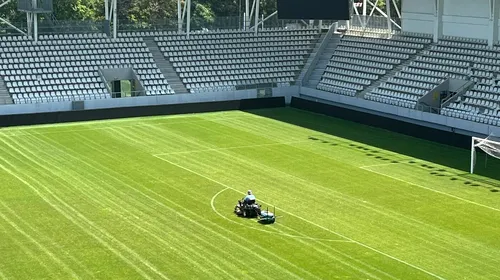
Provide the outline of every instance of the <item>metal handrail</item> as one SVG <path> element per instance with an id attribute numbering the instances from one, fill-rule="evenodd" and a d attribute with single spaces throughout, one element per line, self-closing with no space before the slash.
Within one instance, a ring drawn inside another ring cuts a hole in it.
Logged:
<path id="1" fill-rule="evenodd" d="M 457 93 L 441 104 L 441 108 L 443 108 L 447 106 L 452 103 L 460 96 L 462 96 L 458 94 L 462 92 L 464 92 L 462 91 L 469 89 L 467 88 L 475 84 L 471 81 L 469 81 L 463 85 L 456 91 Z"/>

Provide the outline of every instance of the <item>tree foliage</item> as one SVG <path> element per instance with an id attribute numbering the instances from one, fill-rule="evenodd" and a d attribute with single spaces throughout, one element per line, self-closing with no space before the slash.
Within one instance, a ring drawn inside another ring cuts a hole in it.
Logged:
<path id="1" fill-rule="evenodd" d="M 118 16 L 120 23 L 147 24 L 177 19 L 177 0 L 118 0 Z M 100 21 L 104 19 L 104 0 L 53 0 L 54 4 L 54 14 L 46 17 L 51 17 L 61 21 L 76 21 L 91 20 Z M 210 24 L 222 17 L 237 17 L 242 15 L 245 10 L 245 0 L 192 0 L 192 15 L 194 24 L 201 23 Z M 26 22 L 26 15 L 17 11 L 17 2 L 15 0 L 0 8 L 0 16 L 12 22 Z M 277 6 L 277 0 L 260 0 L 260 12 L 266 17 L 275 11 Z M 379 0 L 377 6 L 383 11 L 385 11 L 385 2 L 393 0 Z M 396 0 L 397 5 L 400 7 L 402 0 Z M 353 0 L 360 3 L 363 0 Z M 182 0 L 183 7 L 186 0 Z M 368 10 L 371 10 L 371 6 L 368 6 Z M 375 4 L 376 0 L 371 1 Z"/>
<path id="2" fill-rule="evenodd" d="M 177 18 L 177 0 L 118 0 L 118 11 L 119 19 L 135 23 L 142 22 L 152 22 L 167 19 L 173 19 Z M 53 0 L 54 4 L 54 16 L 59 20 L 102 20 L 104 17 L 104 0 Z M 244 9 L 244 0 L 192 0 L 192 10 L 193 16 L 201 17 L 206 20 L 210 21 L 216 16 L 238 16 Z M 12 1 L 0 9 L 0 15 L 12 22 L 21 22 L 25 20 L 25 15 L 17 11 L 17 1 Z M 261 11 L 265 14 L 270 10 L 276 8 L 276 0 L 261 0 Z M 183 7 L 185 0 L 182 0 Z"/>

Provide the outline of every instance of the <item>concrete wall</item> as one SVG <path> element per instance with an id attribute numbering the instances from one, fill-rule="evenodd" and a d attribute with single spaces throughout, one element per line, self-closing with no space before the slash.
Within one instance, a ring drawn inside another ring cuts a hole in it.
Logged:
<path id="1" fill-rule="evenodd" d="M 292 87 L 273 88 L 273 97 L 285 97 L 286 103 L 289 104 L 292 96 L 299 96 L 327 103 L 333 104 L 354 110 L 396 119 L 433 128 L 460 133 L 473 136 L 484 136 L 493 133 L 500 136 L 500 127 L 492 126 L 444 116 L 419 111 L 370 101 L 362 99 L 339 95 L 308 88 L 294 86 Z M 118 99 L 96 100 L 90 100 L 84 101 L 85 108 L 89 110 L 94 109 L 102 109 L 111 108 L 177 104 L 235 100 L 257 98 L 257 89 L 250 90 L 231 92 L 219 92 L 192 94 L 182 94 L 162 96 L 150 96 Z M 72 111 L 72 102 L 55 102 L 53 103 L 4 105 L 0 106 L 0 115 L 9 115 Z"/>
<path id="2" fill-rule="evenodd" d="M 444 2 L 442 21 L 443 35 L 448 36 L 453 36 L 466 37 L 480 39 L 488 39 L 490 34 L 489 21 L 489 0 L 476 0 L 472 1 L 464 0 L 443 0 Z M 407 0 L 402 2 L 402 11 L 403 31 L 425 33 L 430 34 L 434 34 L 434 18 L 436 7 L 436 0 Z"/>
<path id="3" fill-rule="evenodd" d="M 457 91 L 461 89 L 463 89 L 463 87 L 467 85 L 469 81 L 460 79 L 454 79 L 452 78 L 447 80 L 449 80 L 449 90 L 452 91 Z"/>
<path id="4" fill-rule="evenodd" d="M 135 79 L 137 78 L 133 69 L 134 68 L 126 68 L 122 67 L 120 68 L 116 67 L 118 68 L 112 68 L 100 69 L 100 70 L 108 81 L 125 80 L 130 80 Z"/>
<path id="5" fill-rule="evenodd" d="M 200 93 L 194 94 L 182 94 L 155 96 L 143 96 L 131 98 L 104 99 L 88 100 L 84 101 L 85 109 L 99 109 L 123 107 L 148 106 L 155 105 L 190 103 L 217 101 L 223 101 L 254 98 L 257 98 L 257 89 L 231 92 L 226 91 L 224 92 Z M 54 112 L 68 111 L 72 110 L 72 102 L 53 102 L 49 103 L 4 105 L 0 106 L 0 115 L 23 114 Z M 296 86 L 291 87 L 273 88 L 273 97 L 284 96 L 288 105 L 292 95 L 298 96 L 300 89 Z"/>
<path id="6" fill-rule="evenodd" d="M 443 35 L 467 37 L 481 39 L 488 39 L 489 29 L 489 24 L 488 20 L 489 16 L 489 0 L 476 0 L 472 1 L 462 0 L 444 0 L 443 21 Z"/>
<path id="7" fill-rule="evenodd" d="M 440 100 L 440 92 L 448 90 L 449 86 L 449 78 L 442 83 L 438 85 L 434 88 L 431 90 L 425 95 L 419 99 L 419 104 L 432 107 L 433 108 L 440 108 L 441 105 Z"/>
<path id="8" fill-rule="evenodd" d="M 412 32 L 431 34 L 434 32 L 434 20 L 435 0 L 407 0 L 402 2 L 402 25 L 403 31 Z"/>
<path id="9" fill-rule="evenodd" d="M 474 136 L 486 136 L 491 134 L 500 135 L 500 127 L 493 126 L 459 119 L 400 107 L 390 105 L 366 100 L 362 99 L 344 96 L 307 88 L 302 88 L 301 93 L 301 97 L 307 97 L 313 100 L 321 101 L 356 110 L 382 116 L 389 117 L 399 120 L 422 125 L 447 131 L 453 131 L 467 135 Z"/>

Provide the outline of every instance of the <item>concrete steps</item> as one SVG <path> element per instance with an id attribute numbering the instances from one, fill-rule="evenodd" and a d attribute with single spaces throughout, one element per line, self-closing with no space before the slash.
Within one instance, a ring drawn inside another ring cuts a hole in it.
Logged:
<path id="1" fill-rule="evenodd" d="M 297 80 L 302 81 L 306 73 L 311 66 L 312 62 L 316 56 L 319 48 L 326 35 L 327 34 L 322 33 L 315 44 L 312 51 L 309 56 L 297 79 Z"/>
<path id="2" fill-rule="evenodd" d="M 4 81 L 3 77 L 0 77 L 0 105 L 10 104 L 14 104 L 13 100 L 10 94 L 9 93 Z"/>
<path id="3" fill-rule="evenodd" d="M 312 65 L 309 67 L 315 67 L 311 74 L 308 80 L 304 82 L 303 86 L 312 88 L 316 88 L 319 83 L 324 72 L 339 43 L 340 43 L 341 37 L 339 34 L 333 34 L 327 44 L 325 48 L 321 53 L 315 55 L 319 55 L 316 65 Z"/>
<path id="4" fill-rule="evenodd" d="M 157 43 L 155 42 L 153 38 L 143 38 L 149 50 L 153 55 L 153 59 L 160 70 L 167 80 L 169 84 L 176 94 L 181 93 L 188 93 L 188 91 L 172 65 L 164 56 L 158 47 Z"/>
<path id="5" fill-rule="evenodd" d="M 296 73 L 295 78 L 296 81 L 298 82 L 302 81 L 305 74 L 309 68 L 314 58 L 317 54 L 317 51 L 323 39 L 326 35 L 325 33 L 320 33 L 319 37 L 316 40 L 312 49 L 310 53 L 307 54 L 304 60 L 304 65 L 300 71 Z"/>

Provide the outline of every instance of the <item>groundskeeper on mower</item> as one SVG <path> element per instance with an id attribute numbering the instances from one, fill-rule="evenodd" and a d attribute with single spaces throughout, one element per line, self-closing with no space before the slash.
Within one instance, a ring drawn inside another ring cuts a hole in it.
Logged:
<path id="1" fill-rule="evenodd" d="M 263 224 L 271 224 L 275 222 L 276 218 L 274 213 L 269 211 L 268 209 L 266 210 L 261 210 L 261 205 L 257 204 L 258 203 L 247 204 L 240 200 L 239 200 L 237 204 L 234 209 L 234 213 L 239 216 L 247 218 L 258 218 L 258 221 Z"/>

